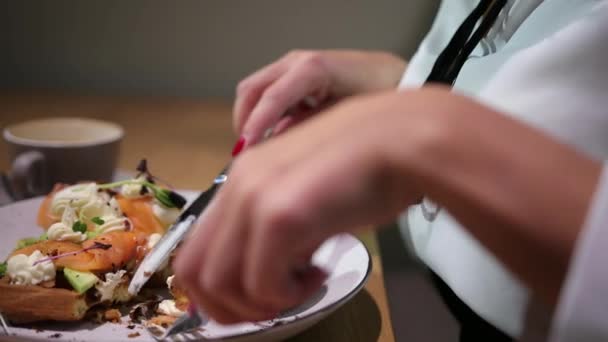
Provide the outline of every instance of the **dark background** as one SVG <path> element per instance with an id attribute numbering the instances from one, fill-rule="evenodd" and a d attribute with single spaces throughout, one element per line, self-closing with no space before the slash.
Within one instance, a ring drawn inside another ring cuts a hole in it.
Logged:
<path id="1" fill-rule="evenodd" d="M 390 50 L 408 58 L 426 31 L 435 10 L 437 0 L 318 0 L 296 1 L 266 0 L 178 0 L 174 1 L 112 0 L 97 1 L 59 0 L 4 0 L 0 5 L 0 87 L 66 88 L 84 92 L 137 95 L 163 95 L 231 98 L 236 82 L 256 69 L 294 48 L 346 48 Z"/>

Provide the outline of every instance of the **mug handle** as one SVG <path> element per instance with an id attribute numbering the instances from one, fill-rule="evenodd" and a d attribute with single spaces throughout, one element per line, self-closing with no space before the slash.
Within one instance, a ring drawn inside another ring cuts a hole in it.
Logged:
<path id="1" fill-rule="evenodd" d="M 45 156 L 40 151 L 29 151 L 21 154 L 13 161 L 12 168 L 7 177 L 12 190 L 13 195 L 17 201 L 19 200 L 43 194 L 47 191 L 49 186 L 48 181 L 48 173 Z"/>

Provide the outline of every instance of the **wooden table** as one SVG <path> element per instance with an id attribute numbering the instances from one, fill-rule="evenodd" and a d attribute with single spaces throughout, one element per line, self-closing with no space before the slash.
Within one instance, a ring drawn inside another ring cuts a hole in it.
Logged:
<path id="1" fill-rule="evenodd" d="M 230 152 L 235 139 L 231 124 L 231 106 L 228 102 L 174 99 L 80 96 L 43 92 L 13 92 L 5 91 L 0 94 L 0 129 L 11 123 L 34 118 L 61 116 L 75 116 L 97 118 L 117 122 L 125 128 L 126 135 L 122 144 L 118 167 L 125 170 L 133 170 L 142 157 L 147 158 L 154 173 L 170 181 L 175 188 L 192 189 L 204 189 L 230 158 Z M 366 286 L 356 297 L 316 326 L 294 338 L 290 341 L 365 341 L 394 341 L 377 242 L 372 232 L 360 235 L 372 254 L 373 270 Z M 10 167 L 5 142 L 0 142 L 0 169 L 5 171 Z"/>

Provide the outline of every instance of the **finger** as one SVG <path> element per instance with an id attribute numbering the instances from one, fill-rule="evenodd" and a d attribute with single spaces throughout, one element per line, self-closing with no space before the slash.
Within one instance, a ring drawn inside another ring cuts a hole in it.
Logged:
<path id="1" fill-rule="evenodd" d="M 248 217 L 248 205 L 252 200 L 253 192 L 249 190 L 245 191 L 248 195 L 235 194 L 235 189 L 250 189 L 255 187 L 257 180 L 252 177 L 248 180 L 238 176 L 240 167 L 236 165 L 238 169 L 234 171 L 235 178 L 227 183 L 224 188 L 222 201 L 231 205 L 222 207 L 222 215 L 210 215 L 207 219 L 206 224 L 222 227 L 213 233 L 213 240 L 206 246 L 207 250 L 199 273 L 199 293 L 202 298 L 214 298 L 208 309 L 208 313 L 221 323 L 234 323 L 246 320 L 256 320 L 273 318 L 279 311 L 252 303 L 245 298 L 242 283 L 242 270 L 245 245 L 248 241 L 247 227 Z"/>
<path id="2" fill-rule="evenodd" d="M 283 60 L 280 60 L 263 68 L 240 82 L 237 87 L 236 98 L 233 110 L 233 127 L 238 136 L 240 135 L 245 124 L 254 108 L 267 87 L 273 82 L 278 79 L 285 69 Z"/>
<path id="3" fill-rule="evenodd" d="M 325 96 L 326 90 L 329 84 L 327 79 L 323 74 L 323 69 L 314 63 L 299 63 L 273 83 L 265 90 L 249 117 L 243 128 L 243 134 L 248 137 L 248 145 L 258 142 L 262 137 L 266 129 L 272 127 L 281 117 L 283 113 L 310 94 L 323 94 L 317 96 Z"/>
<path id="4" fill-rule="evenodd" d="M 317 112 L 314 110 L 293 110 L 290 115 L 280 119 L 273 129 L 273 137 L 284 132 L 289 128 L 298 124 L 313 116 Z"/>
<path id="5" fill-rule="evenodd" d="M 209 260 L 209 247 L 215 243 L 217 234 L 221 228 L 218 221 L 220 217 L 221 208 L 225 195 L 225 191 L 220 191 L 201 216 L 197 222 L 193 234 L 187 238 L 176 259 L 173 266 L 175 270 L 176 277 L 188 295 L 188 297 L 192 303 L 201 308 L 211 317 L 221 323 L 235 320 L 239 315 L 228 308 L 220 302 L 210 293 L 206 287 L 206 277 L 205 260 Z"/>
<path id="6" fill-rule="evenodd" d="M 223 188 L 218 191 L 215 197 L 209 204 L 195 223 L 190 234 L 186 237 L 173 262 L 174 271 L 180 282 L 185 287 L 190 287 L 195 286 L 197 281 L 196 277 L 205 258 L 208 245 L 212 243 L 214 236 L 220 226 L 212 223 L 217 221 L 217 217 L 221 214 L 220 210 L 224 196 Z"/>
<path id="7" fill-rule="evenodd" d="M 327 279 L 328 275 L 326 271 L 317 266 L 309 265 L 304 269 L 297 270 L 293 273 L 293 277 L 300 283 L 301 289 L 304 298 L 308 298 L 316 292 L 322 285 L 325 281 Z"/>
<path id="8" fill-rule="evenodd" d="M 277 135 L 285 131 L 290 127 L 294 126 L 301 123 L 316 114 L 325 110 L 336 103 L 336 101 L 330 99 L 320 103 L 315 99 L 311 97 L 307 97 L 305 100 L 300 102 L 295 106 L 290 114 L 280 119 L 280 120 L 275 126 L 272 134 Z"/>
<path id="9" fill-rule="evenodd" d="M 245 272 L 245 288 L 249 297 L 256 302 L 262 302 L 284 309 L 298 304 L 303 301 L 323 283 L 319 272 L 303 273 L 303 279 L 297 276 L 297 270 L 302 269 L 302 259 L 306 260 L 304 265 L 309 266 L 311 251 L 315 250 L 322 240 L 317 233 L 306 229 L 309 222 L 307 217 L 297 210 L 296 200 L 282 201 L 280 197 L 272 195 L 279 193 L 275 191 L 269 191 L 267 195 L 269 200 L 259 205 L 258 216 L 253 221 L 256 225 L 252 232 L 251 242 L 248 248 Z"/>
<path id="10" fill-rule="evenodd" d="M 238 315 L 228 309 L 213 299 L 213 296 L 206 295 L 199 291 L 193 292 L 186 292 L 191 304 L 192 304 L 197 308 L 216 321 L 221 323 L 234 321 Z M 203 288 L 200 285 L 199 288 Z"/>
<path id="11" fill-rule="evenodd" d="M 177 254 L 172 265 L 177 280 L 185 291 L 189 294 L 189 298 L 205 309 L 216 307 L 213 301 L 208 299 L 202 291 L 199 275 L 202 273 L 203 262 L 207 257 L 209 245 L 213 244 L 214 238 L 218 231 L 221 227 L 214 223 L 218 221 L 224 196 L 224 192 L 222 188 L 197 221 L 193 230 L 184 240 L 184 242 Z M 217 315 L 224 315 L 221 312 Z"/>
<path id="12" fill-rule="evenodd" d="M 214 310 L 209 313 L 220 322 L 225 324 L 274 318 L 279 310 L 270 308 L 259 303 L 253 303 L 246 298 L 242 285 L 243 253 L 246 238 L 243 234 L 235 230 L 226 229 L 222 231 L 215 244 L 209 252 L 209 256 L 205 263 L 204 270 L 200 280 L 203 291 L 207 297 L 211 297 L 221 310 L 233 313 L 226 318 L 214 317 Z"/>

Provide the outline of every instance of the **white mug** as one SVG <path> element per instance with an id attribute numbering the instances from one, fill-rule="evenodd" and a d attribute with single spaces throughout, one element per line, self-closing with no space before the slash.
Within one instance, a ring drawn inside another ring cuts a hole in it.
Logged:
<path id="1" fill-rule="evenodd" d="M 120 143 L 124 135 L 124 130 L 117 124 L 100 120 L 83 118 L 50 118 L 27 121 L 10 125 L 4 129 L 3 136 L 8 145 L 9 157 L 11 161 L 11 170 L 3 177 L 4 185 L 15 200 L 46 194 L 57 183 L 66 183 L 70 184 L 82 181 L 90 181 L 107 182 L 111 181 L 117 164 Z"/>

